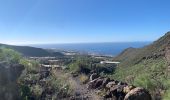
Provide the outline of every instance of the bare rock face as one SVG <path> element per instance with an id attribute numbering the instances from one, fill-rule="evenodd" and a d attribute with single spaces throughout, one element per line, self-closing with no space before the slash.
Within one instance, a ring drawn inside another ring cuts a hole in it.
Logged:
<path id="1" fill-rule="evenodd" d="M 151 96 L 148 91 L 143 88 L 138 87 L 133 89 L 128 93 L 127 93 L 124 99 L 125 100 L 152 100 L 151 97 Z"/>

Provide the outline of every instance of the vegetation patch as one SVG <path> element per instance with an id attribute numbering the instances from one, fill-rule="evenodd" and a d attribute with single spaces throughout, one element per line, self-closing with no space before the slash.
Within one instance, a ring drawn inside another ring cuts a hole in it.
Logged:
<path id="1" fill-rule="evenodd" d="M 113 75 L 111 77 L 114 79 L 125 81 L 128 83 L 132 84 L 136 86 L 143 87 L 151 91 L 149 92 L 152 93 L 153 98 L 160 98 L 162 96 L 162 92 L 168 90 L 170 85 L 169 82 L 169 71 L 168 73 L 167 68 L 168 64 L 165 59 L 150 59 L 148 60 L 144 60 L 141 62 L 133 66 L 127 67 L 118 67 L 115 71 Z M 160 95 L 157 95 L 158 94 Z"/>
<path id="2" fill-rule="evenodd" d="M 85 84 L 89 81 L 89 77 L 87 75 L 83 74 L 82 74 L 78 77 L 80 78 L 80 82 L 83 84 Z"/>

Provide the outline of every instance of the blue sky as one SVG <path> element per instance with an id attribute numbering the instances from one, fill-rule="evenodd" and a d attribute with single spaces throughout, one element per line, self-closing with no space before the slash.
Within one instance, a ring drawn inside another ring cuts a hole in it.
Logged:
<path id="1" fill-rule="evenodd" d="M 17 44 L 21 44 L 52 43 L 68 43 L 91 42 L 112 42 L 147 41 L 151 41 L 155 40 L 161 36 L 166 32 L 170 30 L 170 13 L 169 8 L 170 0 L 0 0 L 0 43 Z"/>

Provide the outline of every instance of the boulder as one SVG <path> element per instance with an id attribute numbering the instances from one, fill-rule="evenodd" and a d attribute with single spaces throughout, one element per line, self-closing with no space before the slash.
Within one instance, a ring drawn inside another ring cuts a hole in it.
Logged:
<path id="1" fill-rule="evenodd" d="M 109 82 L 106 86 L 106 88 L 110 89 L 111 88 L 116 85 L 116 82 L 114 81 Z"/>
<path id="2" fill-rule="evenodd" d="M 116 100 L 123 100 L 124 96 L 125 98 L 125 93 L 123 93 L 123 91 L 124 85 L 116 85 L 112 87 L 111 87 L 109 91 L 107 91 L 106 96 L 105 94 L 104 98 L 116 98 Z"/>
<path id="3" fill-rule="evenodd" d="M 114 94 L 118 91 L 116 90 L 120 87 L 117 85 L 116 85 L 112 87 L 111 86 L 110 91 L 113 95 Z"/>
<path id="4" fill-rule="evenodd" d="M 98 79 L 93 79 L 95 80 L 90 81 L 87 86 L 88 89 L 94 89 L 95 85 L 95 84 Z"/>
<path id="5" fill-rule="evenodd" d="M 110 91 L 107 91 L 106 95 L 102 96 L 104 97 L 104 100 L 117 100 L 117 98 L 113 95 L 112 94 Z"/>
<path id="6" fill-rule="evenodd" d="M 93 73 L 90 77 L 90 81 L 92 81 L 100 76 L 96 73 Z"/>
<path id="7" fill-rule="evenodd" d="M 127 85 L 118 85 L 117 92 L 119 93 L 123 93 L 124 87 Z"/>
<path id="8" fill-rule="evenodd" d="M 133 89 L 127 94 L 126 95 L 124 99 L 125 100 L 152 100 L 151 97 L 151 96 L 148 91 L 143 88 L 138 87 Z"/>
<path id="9" fill-rule="evenodd" d="M 126 83 L 122 82 L 118 82 L 117 86 L 118 85 L 129 85 Z"/>
<path id="10" fill-rule="evenodd" d="M 99 88 L 103 83 L 104 80 L 103 79 L 99 79 L 95 82 L 94 89 L 95 89 Z"/>
<path id="11" fill-rule="evenodd" d="M 88 89 L 96 89 L 102 86 L 103 80 L 102 78 L 98 78 L 96 79 L 95 79 L 89 82 L 88 85 Z"/>
<path id="12" fill-rule="evenodd" d="M 103 82 L 101 86 L 101 88 L 105 88 L 108 83 L 110 82 L 110 78 L 105 78 L 104 77 Z"/>
<path id="13" fill-rule="evenodd" d="M 131 91 L 131 90 L 135 88 L 135 86 L 131 85 L 130 86 L 126 86 L 123 88 L 123 92 L 126 94 Z"/>

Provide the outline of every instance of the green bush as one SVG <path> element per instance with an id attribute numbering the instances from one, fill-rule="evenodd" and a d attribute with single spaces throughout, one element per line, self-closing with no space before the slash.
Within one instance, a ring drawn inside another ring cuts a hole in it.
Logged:
<path id="1" fill-rule="evenodd" d="M 31 96 L 31 91 L 29 87 L 25 85 L 20 85 L 20 92 L 22 100 L 29 100 L 30 94 Z"/>
<path id="2" fill-rule="evenodd" d="M 39 68 L 39 63 L 35 61 L 31 60 L 23 59 L 21 59 L 19 63 L 23 65 L 25 66 L 23 67 L 25 67 L 27 72 L 30 73 L 34 73 L 38 72 Z"/>
<path id="3" fill-rule="evenodd" d="M 80 69 L 79 65 L 76 63 L 71 63 L 69 66 L 69 70 L 74 73 L 78 72 Z"/>
<path id="4" fill-rule="evenodd" d="M 40 99 L 41 95 L 42 95 L 43 89 L 40 85 L 35 85 L 31 87 L 31 91 L 35 96 L 37 100 Z"/>
<path id="5" fill-rule="evenodd" d="M 4 61 L 10 64 L 16 64 L 20 61 L 21 57 L 21 54 L 11 49 L 4 48 L 0 48 L 0 60 L 3 61 Z"/>
<path id="6" fill-rule="evenodd" d="M 48 79 L 50 79 L 48 82 L 48 83 L 52 88 L 53 89 L 55 90 L 55 95 L 54 93 L 53 99 L 57 98 L 55 99 L 57 99 L 69 96 L 71 93 L 72 92 L 72 88 L 71 88 L 69 83 L 68 83 L 67 79 L 63 78 L 61 79 L 60 77 L 60 79 L 53 76 L 52 76 Z"/>
<path id="7" fill-rule="evenodd" d="M 135 78 L 134 81 L 134 85 L 137 86 L 143 87 L 149 90 L 154 90 L 156 88 L 156 84 L 155 83 L 151 78 L 151 77 L 148 76 L 150 75 L 144 74 L 142 75 L 141 75 Z"/>
<path id="8" fill-rule="evenodd" d="M 170 100 L 170 89 L 168 89 L 164 95 L 163 98 L 163 100 Z"/>
<path id="9" fill-rule="evenodd" d="M 68 68 L 71 72 L 82 73 L 87 74 L 91 72 L 89 71 L 96 69 L 97 66 L 95 65 L 98 63 L 100 63 L 100 60 L 96 59 L 92 57 L 86 56 L 76 56 L 73 61 L 68 64 Z"/>
<path id="10" fill-rule="evenodd" d="M 159 96 L 157 94 L 161 91 L 165 91 L 169 89 L 170 85 L 170 77 L 169 73 L 167 69 L 168 64 L 165 59 L 161 59 L 163 58 L 159 59 L 150 59 L 144 60 L 139 63 L 132 66 L 122 67 L 118 66 L 115 71 L 111 77 L 117 80 L 125 81 L 136 86 L 143 87 L 149 90 L 153 97 L 156 98 L 158 98 L 155 96 Z"/>

